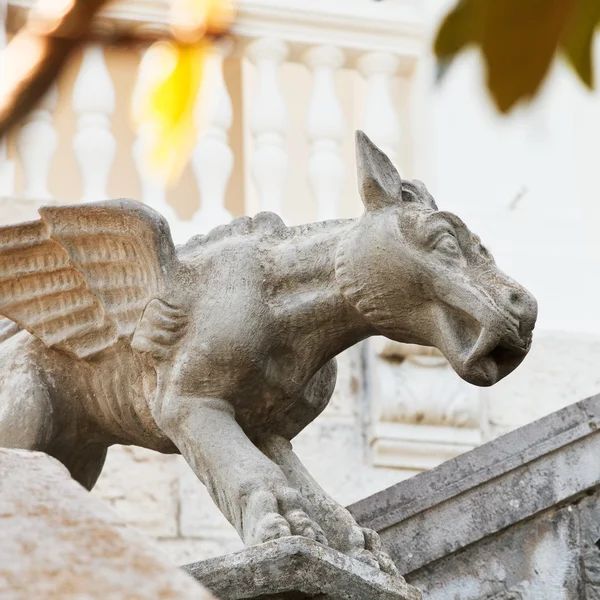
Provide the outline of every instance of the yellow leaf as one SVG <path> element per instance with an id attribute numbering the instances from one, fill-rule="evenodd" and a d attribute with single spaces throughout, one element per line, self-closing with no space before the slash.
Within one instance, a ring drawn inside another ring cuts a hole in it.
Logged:
<path id="1" fill-rule="evenodd" d="M 147 158 L 152 169 L 161 179 L 172 182 L 180 175 L 188 160 L 197 138 L 198 128 L 194 114 L 208 50 L 208 42 L 192 45 L 179 45 L 168 42 L 159 42 L 149 49 L 141 68 L 140 77 L 141 84 L 134 97 L 134 117 L 140 133 L 144 133 L 148 143 Z"/>

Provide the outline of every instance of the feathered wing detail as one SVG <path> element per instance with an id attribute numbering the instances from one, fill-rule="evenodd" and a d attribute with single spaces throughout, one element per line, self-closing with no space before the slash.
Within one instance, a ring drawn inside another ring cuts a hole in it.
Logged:
<path id="1" fill-rule="evenodd" d="M 0 317 L 0 344 L 5 341 L 9 339 L 22 330 L 19 325 L 13 321 L 4 317 Z"/>
<path id="2" fill-rule="evenodd" d="M 148 302 L 163 290 L 177 262 L 176 254 L 168 226 L 164 218 L 149 207 L 132 200 L 116 200 L 89 204 L 40 208 L 41 220 L 0 228 L 0 314 L 14 321 L 44 342 L 47 346 L 61 349 L 81 358 L 89 357 L 115 343 L 118 339 L 131 337 Z"/>

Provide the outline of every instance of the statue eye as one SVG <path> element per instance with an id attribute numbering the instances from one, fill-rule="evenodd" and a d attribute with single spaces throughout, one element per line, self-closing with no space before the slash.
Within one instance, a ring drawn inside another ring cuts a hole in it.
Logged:
<path id="1" fill-rule="evenodd" d="M 460 248 L 457 240 L 451 233 L 445 233 L 436 239 L 434 247 L 436 250 L 444 252 L 446 254 L 455 256 L 460 254 Z"/>

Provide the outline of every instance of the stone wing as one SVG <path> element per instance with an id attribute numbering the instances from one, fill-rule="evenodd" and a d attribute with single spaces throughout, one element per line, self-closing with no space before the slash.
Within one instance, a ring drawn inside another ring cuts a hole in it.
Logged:
<path id="1" fill-rule="evenodd" d="M 88 204 L 57 207 L 44 207 L 39 210 L 41 220 L 0 228 L 0 314 L 10 319 L 40 339 L 49 347 L 58 348 L 81 358 L 87 358 L 112 345 L 121 338 L 131 338 L 148 302 L 163 290 L 177 262 L 176 254 L 167 222 L 162 216 L 150 208 L 133 200 L 114 200 Z"/>

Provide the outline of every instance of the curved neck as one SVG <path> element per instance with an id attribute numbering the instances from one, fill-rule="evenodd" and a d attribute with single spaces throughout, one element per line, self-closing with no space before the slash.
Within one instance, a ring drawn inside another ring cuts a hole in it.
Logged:
<path id="1" fill-rule="evenodd" d="M 352 233 L 340 237 L 336 250 L 334 262 L 334 275 L 338 289 L 346 301 L 363 320 L 370 325 L 373 331 L 372 335 L 379 333 L 375 324 L 377 319 L 373 320 L 374 312 L 373 300 L 377 297 L 374 291 L 365 282 L 368 276 L 367 272 L 357 274 L 355 265 L 352 260 L 350 244 Z"/>
<path id="2" fill-rule="evenodd" d="M 313 349 L 319 362 L 324 363 L 349 347 L 375 333 L 372 327 L 346 298 L 339 286 L 336 276 L 336 258 L 338 254 L 338 247 L 350 228 L 354 226 L 356 220 L 337 220 L 298 227 L 293 238 L 283 241 L 274 248 L 271 265 L 267 279 L 270 281 L 272 305 L 277 315 L 285 321 L 292 323 L 299 343 Z"/>

